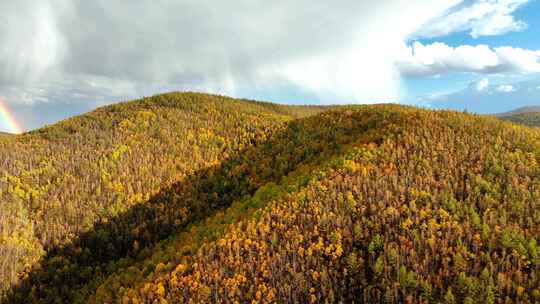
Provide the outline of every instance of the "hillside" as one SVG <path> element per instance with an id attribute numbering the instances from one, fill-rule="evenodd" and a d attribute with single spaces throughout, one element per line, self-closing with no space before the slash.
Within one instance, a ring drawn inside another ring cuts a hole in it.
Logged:
<path id="1" fill-rule="evenodd" d="M 515 123 L 533 127 L 540 127 L 540 106 L 529 106 L 527 107 L 522 107 L 512 111 L 503 113 L 495 114 L 495 116 L 501 119 Z"/>
<path id="2" fill-rule="evenodd" d="M 537 242 L 540 231 L 540 131 L 491 118 L 446 111 L 431 111 L 393 105 L 383 105 L 329 108 L 281 106 L 192 93 L 176 93 L 107 107 L 38 131 L 0 141 L 0 151 L 5 178 L 0 183 L 2 203 L 0 252 L 9 259 L 2 263 L 4 290 L 17 281 L 4 302 L 13 303 L 133 303 L 290 302 L 491 303 L 510 302 L 533 303 L 540 300 L 540 254 Z"/>
<path id="3" fill-rule="evenodd" d="M 530 112 L 519 114 L 514 114 L 506 116 L 501 117 L 502 119 L 516 123 L 533 127 L 540 127 L 540 110 L 537 112 Z"/>
<path id="4" fill-rule="evenodd" d="M 540 106 L 526 106 L 528 107 L 523 107 L 516 109 L 512 111 L 501 113 L 495 114 L 495 116 L 502 117 L 512 116 L 521 114 L 536 113 L 540 112 Z"/>
<path id="5" fill-rule="evenodd" d="M 0 264 L 0 294 L 17 281 L 23 271 L 31 271 L 30 267 L 38 264 L 39 259 L 69 243 L 86 232 L 134 209 L 141 213 L 149 200 L 155 203 L 160 192 L 176 182 L 192 178 L 196 172 L 216 166 L 249 146 L 262 141 L 282 127 L 285 121 L 320 111 L 321 108 L 282 106 L 193 93 L 174 93 L 106 107 L 23 135 L 0 138 L 0 209 L 0 254 L 3 258 Z M 160 231 L 152 231 L 140 246 L 155 242 L 191 220 L 192 215 L 179 206 L 185 202 L 178 202 L 177 208 L 161 219 L 154 213 L 132 215 L 145 217 L 152 221 L 164 223 Z M 114 258 L 127 254 L 127 248 L 117 247 L 118 253 L 105 250 Z"/>

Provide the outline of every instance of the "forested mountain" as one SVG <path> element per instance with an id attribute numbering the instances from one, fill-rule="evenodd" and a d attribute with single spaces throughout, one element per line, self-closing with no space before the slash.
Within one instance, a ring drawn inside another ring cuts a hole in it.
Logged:
<path id="1" fill-rule="evenodd" d="M 322 302 L 455 303 L 534 303 L 540 301 L 540 252 L 537 244 L 540 233 L 540 131 L 491 118 L 446 111 L 431 111 L 393 105 L 322 108 L 284 106 L 192 93 L 172 93 L 112 106 L 20 136 L 0 138 L 1 181 L 0 254 L 5 303 L 318 303 Z"/>
<path id="2" fill-rule="evenodd" d="M 540 127 L 540 110 L 537 112 L 531 112 L 518 114 L 514 114 L 506 116 L 501 117 L 502 119 L 521 124 L 534 127 Z"/>
<path id="3" fill-rule="evenodd" d="M 528 106 L 526 107 L 521 107 L 512 111 L 508 112 L 501 113 L 494 115 L 496 116 L 503 117 L 516 115 L 521 114 L 536 113 L 540 112 L 540 106 Z"/>
<path id="4" fill-rule="evenodd" d="M 192 216 L 181 201 L 174 206 L 160 198 L 160 192 L 175 183 L 196 178 L 195 173 L 212 168 L 246 148 L 268 138 L 277 129 L 282 128 L 285 121 L 319 111 L 320 108 L 295 107 L 243 101 L 215 96 L 188 93 L 160 95 L 138 101 L 114 105 L 23 135 L 0 138 L 0 234 L 1 238 L 0 247 L 0 290 L 5 291 L 21 277 L 21 272 L 30 270 L 30 266 L 40 265 L 39 259 L 58 250 L 88 232 L 108 223 L 115 217 L 127 217 L 127 211 L 161 225 L 161 231 L 146 231 L 142 226 L 151 225 L 141 218 L 128 223 L 130 229 L 140 229 L 142 247 L 162 238 L 191 220 Z M 109 248 L 100 248 L 113 259 L 130 253 L 126 248 Z M 168 215 L 154 213 L 144 214 L 144 207 L 152 205 L 171 209 Z M 111 235 L 111 230 L 91 235 L 97 238 L 121 238 L 127 242 L 134 241 L 127 235 Z M 90 252 L 88 264 L 93 263 L 95 256 Z M 88 275 L 93 276 L 97 273 L 92 271 Z"/>
<path id="5" fill-rule="evenodd" d="M 503 113 L 495 114 L 495 116 L 505 120 L 524 125 L 535 127 L 540 127 L 540 106 L 530 106 L 528 107 L 522 107 L 512 111 Z"/>

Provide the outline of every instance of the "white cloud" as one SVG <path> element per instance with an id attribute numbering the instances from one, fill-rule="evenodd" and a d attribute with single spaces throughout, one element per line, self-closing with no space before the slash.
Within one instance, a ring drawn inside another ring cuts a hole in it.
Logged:
<path id="1" fill-rule="evenodd" d="M 0 82 L 14 82 L 24 91 L 47 82 L 54 92 L 54 82 L 64 83 L 71 79 L 80 79 L 84 83 L 93 80 L 95 93 L 108 96 L 109 87 L 96 79 L 110 79 L 120 87 L 116 92 L 120 98 L 140 93 L 139 87 L 152 82 L 156 87 L 201 90 L 241 96 L 245 88 L 269 90 L 282 83 L 329 101 L 346 102 L 398 99 L 401 93 L 400 73 L 393 64 L 408 37 L 427 22 L 463 0 L 422 0 L 412 3 L 398 0 L 380 1 L 341 0 L 333 3 L 306 0 L 290 1 L 219 1 L 203 0 L 194 2 L 185 0 L 158 2 L 141 1 L 129 6 L 113 1 L 42 0 L 38 4 L 30 0 L 0 2 L 0 20 L 8 20 L 7 25 L 0 28 L 0 37 L 7 37 L 0 46 Z"/>
<path id="2" fill-rule="evenodd" d="M 429 38 L 447 35 L 457 32 L 467 31 L 472 37 L 476 38 L 482 36 L 490 36 L 504 34 L 510 32 L 523 30 L 527 25 L 522 21 L 516 20 L 512 14 L 520 7 L 530 1 L 528 0 L 479 0 L 469 5 L 460 7 L 434 19 L 419 30 L 415 35 L 417 37 L 429 37 Z"/>
<path id="3" fill-rule="evenodd" d="M 484 78 L 480 80 L 474 83 L 473 82 L 474 88 L 478 91 L 483 91 L 489 87 L 489 79 L 485 78 Z"/>
<path id="4" fill-rule="evenodd" d="M 498 92 L 502 92 L 507 93 L 514 92 L 515 90 L 515 88 L 511 85 L 501 85 L 496 88 L 496 89 Z"/>
<path id="5" fill-rule="evenodd" d="M 0 18 L 2 22 L 0 29 L 0 36 L 2 40 L 0 47 L 0 83 L 11 83 L 17 81 L 34 81 L 45 74 L 48 70 L 60 64 L 67 51 L 67 42 L 60 29 L 58 22 L 68 8 L 68 2 L 61 0 L 51 1 L 0 1 Z"/>
<path id="6" fill-rule="evenodd" d="M 536 79 L 520 81 L 512 83 L 503 83 L 491 84 L 485 89 L 481 91 L 477 91 L 475 85 L 479 82 L 473 82 L 467 87 L 433 97 L 429 96 L 418 96 L 416 104 L 423 105 L 429 105 L 435 108 L 440 108 L 462 110 L 466 109 L 473 112 L 480 113 L 499 113 L 506 112 L 521 107 L 538 105 L 540 98 L 540 90 L 535 89 L 540 85 L 540 79 Z"/>
<path id="7" fill-rule="evenodd" d="M 501 62 L 501 66 L 507 67 L 508 69 L 512 69 L 523 72 L 540 72 L 540 50 L 528 50 L 520 48 L 506 46 L 504 47 L 499 47 L 494 49 L 498 56 Z"/>
<path id="8" fill-rule="evenodd" d="M 452 47 L 445 44 L 436 42 L 428 45 L 424 45 L 419 42 L 415 42 L 403 50 L 403 55 L 397 61 L 397 65 L 403 75 L 410 76 L 418 76 L 442 74 L 452 72 L 471 72 L 488 74 L 501 73 L 533 73 L 540 72 L 540 51 L 531 50 L 509 47 L 499 47 L 493 49 L 486 45 L 479 45 L 475 46 L 467 45 Z"/>

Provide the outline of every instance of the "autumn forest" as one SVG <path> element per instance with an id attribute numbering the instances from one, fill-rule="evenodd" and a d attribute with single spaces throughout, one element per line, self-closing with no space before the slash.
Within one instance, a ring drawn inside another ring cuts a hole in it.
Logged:
<path id="1" fill-rule="evenodd" d="M 17 136 L 0 135 L 0 303 L 474 303 L 540 303 L 540 132 L 538 114 L 523 114 L 502 119 L 459 112 L 426 110 L 401 105 L 315 106 L 289 106 L 196 93 L 169 93 L 99 108 L 95 111 Z"/>

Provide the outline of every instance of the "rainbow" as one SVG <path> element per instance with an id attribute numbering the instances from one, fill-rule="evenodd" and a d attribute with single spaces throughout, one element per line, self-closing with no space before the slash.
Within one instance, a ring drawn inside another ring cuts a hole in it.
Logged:
<path id="1" fill-rule="evenodd" d="M 7 128 L 7 132 L 15 133 L 18 134 L 23 133 L 23 127 L 17 121 L 15 117 L 7 105 L 5 101 L 1 96 L 0 99 L 0 128 Z"/>

